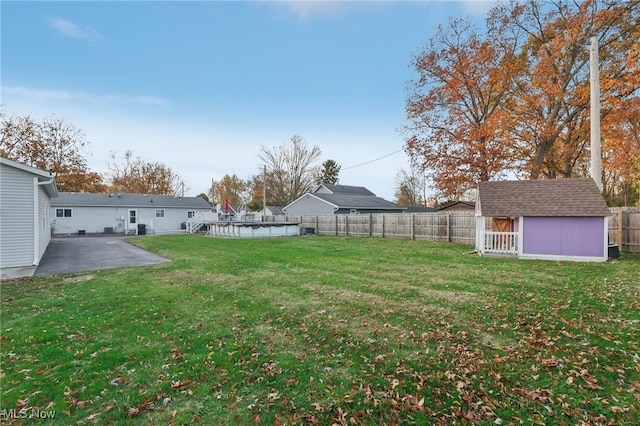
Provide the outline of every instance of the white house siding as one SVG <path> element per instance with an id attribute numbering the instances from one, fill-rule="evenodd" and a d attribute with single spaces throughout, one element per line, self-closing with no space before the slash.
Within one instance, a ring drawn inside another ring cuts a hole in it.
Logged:
<path id="1" fill-rule="evenodd" d="M 181 230 L 181 224 L 188 220 L 188 211 L 209 211 L 208 209 L 165 207 L 155 205 L 153 208 L 145 207 L 99 206 L 58 206 L 54 204 L 51 208 L 51 214 L 54 221 L 54 233 L 62 235 L 67 234 L 76 234 L 79 230 L 83 230 L 87 233 L 103 233 L 107 227 L 114 228 L 114 232 L 124 232 L 129 229 L 136 230 L 138 224 L 145 224 L 149 233 L 158 233 Z M 72 217 L 56 217 L 56 209 L 72 209 Z M 128 224 L 130 210 L 137 210 L 137 224 Z M 164 210 L 164 218 L 156 217 L 156 210 Z"/>
<path id="2" fill-rule="evenodd" d="M 31 174 L 22 170 L 2 164 L 0 168 L 0 180 L 2 187 L 0 195 L 0 268 L 12 268 L 33 265 L 35 252 L 34 242 L 36 241 L 35 225 L 37 209 L 34 207 L 35 191 L 37 179 Z"/>
<path id="3" fill-rule="evenodd" d="M 122 232 L 128 216 L 128 211 L 126 208 L 114 207 L 82 207 L 56 206 L 54 201 L 54 205 L 51 208 L 51 215 L 54 222 L 54 234 L 76 234 L 79 230 L 83 230 L 87 233 L 103 233 L 105 227 L 110 227 L 114 228 L 115 232 Z M 56 217 L 56 209 L 70 209 L 72 217 Z"/>
<path id="4" fill-rule="evenodd" d="M 37 230 L 39 243 L 37 249 L 37 255 L 36 264 L 41 259 L 51 239 L 51 227 L 50 208 L 51 204 L 50 199 L 45 190 L 40 186 L 38 186 L 38 221 Z"/>
<path id="5" fill-rule="evenodd" d="M 290 216 L 311 215 L 333 215 L 336 207 L 309 194 L 306 194 L 286 207 L 286 215 Z"/>

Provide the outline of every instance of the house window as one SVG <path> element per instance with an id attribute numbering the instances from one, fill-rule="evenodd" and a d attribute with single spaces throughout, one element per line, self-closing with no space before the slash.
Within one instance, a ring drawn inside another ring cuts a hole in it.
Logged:
<path id="1" fill-rule="evenodd" d="M 155 214 L 156 218 L 164 218 L 165 216 L 165 210 L 163 209 L 156 209 Z"/>
<path id="2" fill-rule="evenodd" d="M 56 211 L 56 217 L 60 218 L 65 217 L 72 217 L 72 209 L 67 209 L 57 208 Z"/>
<path id="3" fill-rule="evenodd" d="M 196 215 L 196 211 L 188 211 L 187 214 L 188 219 L 189 219 L 195 216 Z"/>

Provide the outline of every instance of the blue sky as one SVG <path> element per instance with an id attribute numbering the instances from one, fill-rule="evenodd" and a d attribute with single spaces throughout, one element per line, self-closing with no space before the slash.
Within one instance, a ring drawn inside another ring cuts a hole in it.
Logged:
<path id="1" fill-rule="evenodd" d="M 449 1 L 335 1 L 313 2 L 304 1 L 84 2 L 53 2 L 1 1 L 1 101 L 7 114 L 30 115 L 37 119 L 55 114 L 84 131 L 90 143 L 88 163 L 92 171 L 106 172 L 112 150 L 121 155 L 129 148 L 144 160 L 164 163 L 184 178 L 189 189 L 185 195 L 196 195 L 209 189 L 212 180 L 235 174 L 244 179 L 259 173 L 259 146 L 275 147 L 286 143 L 296 134 L 322 149 L 321 161 L 332 159 L 341 164 L 340 184 L 365 186 L 378 195 L 393 201 L 397 171 L 408 168 L 408 157 L 402 152 L 403 138 L 399 130 L 405 119 L 406 83 L 415 76 L 409 64 L 412 57 L 425 45 L 440 23 L 446 25 L 450 17 L 472 16 L 481 21 L 493 3 L 484 1 Z"/>

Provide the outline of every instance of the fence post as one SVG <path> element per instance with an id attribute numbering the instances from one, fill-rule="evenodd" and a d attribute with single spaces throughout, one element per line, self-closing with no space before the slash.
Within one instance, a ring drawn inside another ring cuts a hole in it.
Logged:
<path id="1" fill-rule="evenodd" d="M 619 247 L 619 251 L 623 251 L 623 247 L 624 243 L 623 238 L 623 221 L 624 217 L 623 208 L 619 208 L 621 209 L 618 212 L 618 219 L 616 237 L 616 241 Z"/>
<path id="2" fill-rule="evenodd" d="M 336 237 L 338 234 L 338 215 L 336 215 L 334 214 L 335 219 L 334 226 L 334 233 Z"/>
<path id="3" fill-rule="evenodd" d="M 349 237 L 349 215 L 345 215 L 345 236 Z"/>
<path id="4" fill-rule="evenodd" d="M 415 224 L 415 214 L 412 214 L 411 217 L 410 231 L 411 235 L 411 240 L 414 240 L 415 238 L 414 232 Z"/>
<path id="5" fill-rule="evenodd" d="M 446 240 L 447 242 L 451 242 L 450 229 L 450 213 L 446 213 Z"/>
<path id="6" fill-rule="evenodd" d="M 315 224 L 316 234 L 320 235 L 319 234 L 319 217 L 317 214 L 315 217 Z"/>
<path id="7" fill-rule="evenodd" d="M 369 217 L 369 237 L 372 237 L 372 215 L 370 212 Z"/>
<path id="8" fill-rule="evenodd" d="M 383 213 L 382 218 L 382 238 L 386 237 L 385 236 L 385 216 Z"/>

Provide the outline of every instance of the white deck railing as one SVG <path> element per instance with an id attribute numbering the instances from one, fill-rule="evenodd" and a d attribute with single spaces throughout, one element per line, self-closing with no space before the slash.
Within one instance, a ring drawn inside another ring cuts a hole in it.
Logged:
<path id="1" fill-rule="evenodd" d="M 510 254 L 518 254 L 518 232 L 502 232 L 484 231 L 484 253 Z"/>
<path id="2" fill-rule="evenodd" d="M 187 220 L 185 233 L 193 233 L 198 231 L 203 225 L 212 223 L 217 222 L 218 218 L 218 214 L 215 212 L 198 212 L 191 218 Z"/>

